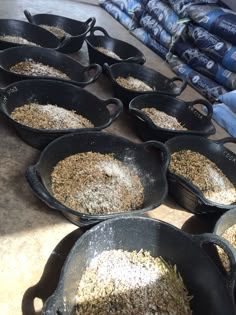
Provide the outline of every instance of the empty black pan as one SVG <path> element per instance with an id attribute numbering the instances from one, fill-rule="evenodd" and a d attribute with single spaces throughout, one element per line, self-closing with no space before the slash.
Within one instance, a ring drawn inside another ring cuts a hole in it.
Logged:
<path id="1" fill-rule="evenodd" d="M 120 40 L 111 37 L 105 29 L 101 27 L 97 26 L 91 30 L 90 35 L 86 39 L 88 50 L 89 55 L 90 63 L 97 63 L 101 65 L 105 63 L 111 65 L 115 63 L 124 62 L 129 62 L 133 63 L 144 64 L 146 59 L 141 51 L 135 47 L 130 44 Z M 122 60 L 118 60 L 107 55 L 99 51 L 96 47 L 101 47 L 113 52 L 117 54 Z M 99 31 L 103 33 L 103 35 L 95 35 L 95 31 Z"/>
<path id="2" fill-rule="evenodd" d="M 145 141 L 150 140 L 155 140 L 164 142 L 169 139 L 176 136 L 189 134 L 207 136 L 214 134 L 216 130 L 211 121 L 211 119 L 213 112 L 212 105 L 204 99 L 199 99 L 189 102 L 184 101 L 170 96 L 155 94 L 144 94 L 133 99 L 129 105 L 129 111 L 134 120 L 136 132 L 141 139 Z M 182 125 L 188 129 L 183 131 L 177 130 L 172 130 L 159 127 L 153 123 L 151 119 L 141 110 L 144 108 L 154 108 L 176 118 Z M 194 106 L 200 104 L 204 105 L 207 109 L 207 114 L 205 115 L 198 111 Z"/>
<path id="3" fill-rule="evenodd" d="M 236 155 L 224 146 L 227 143 L 236 143 L 236 138 L 226 138 L 215 141 L 198 136 L 193 136 L 187 135 L 173 138 L 167 141 L 166 144 L 171 154 L 183 150 L 191 150 L 199 153 L 205 156 L 216 164 L 219 168 L 227 177 L 231 181 L 234 186 L 236 186 Z M 205 198 L 201 191 L 189 181 L 182 177 L 168 171 L 169 192 L 179 204 L 189 211 L 196 214 L 211 214 L 213 213 L 220 214 L 235 207 L 235 204 L 229 205 L 224 205 L 213 202 Z"/>
<path id="4" fill-rule="evenodd" d="M 59 106 L 77 112 L 92 122 L 95 128 L 86 128 L 86 130 L 91 130 L 96 131 L 101 130 L 107 127 L 118 117 L 122 110 L 122 103 L 117 99 L 112 98 L 106 100 L 102 100 L 84 89 L 67 83 L 50 80 L 24 80 L 12 84 L 5 88 L 0 90 L 1 99 L 0 104 L 0 111 L 8 121 L 8 123 L 14 127 L 16 131 L 23 140 L 30 145 L 39 149 L 43 149 L 46 145 L 60 136 L 83 129 L 72 129 L 60 130 L 52 129 L 48 130 L 31 128 L 21 124 L 12 119 L 10 116 L 13 110 L 25 104 L 28 104 L 33 102 L 45 105 L 50 104 Z"/>
<path id="5" fill-rule="evenodd" d="M 63 267 L 57 288 L 53 295 L 48 299 L 44 305 L 42 315 L 68 315 L 75 314 L 75 296 L 80 293 L 77 289 L 83 273 L 93 258 L 107 250 L 115 250 L 120 249 L 128 251 L 138 251 L 142 250 L 149 251 L 153 257 L 160 256 L 173 265 L 176 265 L 178 271 L 181 275 L 189 293 L 193 296 L 191 303 L 192 315 L 235 315 L 235 309 L 232 290 L 235 284 L 235 260 L 231 253 L 230 248 L 223 243 L 220 238 L 211 234 L 195 235 L 190 235 L 166 223 L 149 218 L 141 217 L 122 217 L 113 219 L 100 223 L 85 233 L 79 238 L 70 252 Z M 220 246 L 228 253 L 231 263 L 234 267 L 228 277 L 222 274 L 204 247 L 215 244 Z"/>
<path id="6" fill-rule="evenodd" d="M 122 100 L 124 104 L 128 107 L 129 102 L 135 97 L 144 94 L 151 94 L 156 93 L 168 95 L 173 96 L 178 96 L 184 90 L 187 85 L 186 81 L 178 77 L 174 77 L 170 79 L 165 76 L 159 72 L 147 67 L 141 65 L 124 62 L 125 63 L 117 63 L 110 66 L 108 64 L 104 64 L 104 69 L 107 74 L 111 78 L 114 90 L 114 94 Z M 115 81 L 119 77 L 126 78 L 131 76 L 142 81 L 155 90 L 153 91 L 134 91 L 123 87 Z M 177 86 L 174 82 L 181 82 L 181 86 Z"/>
<path id="7" fill-rule="evenodd" d="M 85 21 L 84 22 L 71 19 L 66 17 L 50 14 L 37 14 L 32 16 L 29 11 L 25 10 L 24 13 L 29 22 L 33 24 L 40 25 L 44 25 L 57 27 L 64 30 L 65 32 L 69 34 L 67 40 L 66 45 L 58 49 L 60 51 L 64 53 L 71 53 L 77 51 L 82 47 L 86 34 L 92 29 L 96 22 L 96 18 L 92 17 Z"/>
<path id="8" fill-rule="evenodd" d="M 56 49 L 54 50 L 59 50 L 63 48 L 67 44 L 67 40 L 63 38 L 62 42 L 54 35 L 46 30 L 39 27 L 23 21 L 11 19 L 0 19 L 0 36 L 12 36 L 21 37 L 42 47 Z M 0 39 L 0 50 L 2 50 L 13 47 L 21 46 L 23 45 L 15 43 L 5 41 Z"/>
<path id="9" fill-rule="evenodd" d="M 87 85 L 96 81 L 102 72 L 101 66 L 96 64 L 92 64 L 88 66 L 84 66 L 72 58 L 54 50 L 50 49 L 35 47 L 18 47 L 10 48 L 1 52 L 0 53 L 0 67 L 7 80 L 14 82 L 19 80 L 30 79 L 50 79 L 62 81 L 74 84 L 82 87 Z M 10 68 L 16 64 L 28 60 L 32 60 L 36 62 L 39 62 L 57 69 L 69 76 L 70 80 L 46 76 L 42 77 L 30 75 L 25 75 L 12 72 Z M 94 73 L 90 74 L 91 70 Z"/>
<path id="10" fill-rule="evenodd" d="M 90 225 L 103 220 L 124 214 L 124 212 L 102 215 L 91 215 L 78 212 L 63 205 L 52 196 L 51 187 L 51 174 L 54 167 L 60 160 L 77 153 L 90 151 L 104 154 L 111 153 L 119 160 L 131 166 L 134 165 L 138 172 L 141 181 L 144 187 L 144 202 L 141 209 L 125 212 L 125 214 L 141 214 L 157 207 L 163 202 L 167 194 L 167 183 L 166 174 L 169 161 L 169 154 L 164 144 L 158 142 L 152 141 L 140 144 L 134 143 L 124 138 L 110 134 L 101 132 L 93 132 L 90 131 L 86 132 L 73 133 L 59 138 L 50 143 L 42 152 L 39 160 L 37 164 L 28 168 L 26 175 L 29 184 L 36 195 L 51 208 L 61 211 L 63 215 L 73 223 L 79 226 Z"/>

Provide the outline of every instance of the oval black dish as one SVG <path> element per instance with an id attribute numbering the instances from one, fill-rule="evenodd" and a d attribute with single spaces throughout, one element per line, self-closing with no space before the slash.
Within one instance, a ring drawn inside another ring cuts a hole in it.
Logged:
<path id="1" fill-rule="evenodd" d="M 112 98 L 106 100 L 102 100 L 89 92 L 79 87 L 67 83 L 50 80 L 25 80 L 9 85 L 7 88 L 0 90 L 0 111 L 7 120 L 10 125 L 12 125 L 21 138 L 28 144 L 39 149 L 43 149 L 46 145 L 60 136 L 80 130 L 85 130 L 85 129 L 69 129 L 64 130 L 48 129 L 37 129 L 26 126 L 14 120 L 10 117 L 12 111 L 19 107 L 33 102 L 45 105 L 50 104 L 54 105 L 55 104 L 63 108 L 77 112 L 93 123 L 94 127 L 92 128 L 85 128 L 88 130 L 96 131 L 101 130 L 107 127 L 118 117 L 122 110 L 122 103 L 117 99 Z"/>
<path id="2" fill-rule="evenodd" d="M 235 313 L 232 290 L 235 280 L 232 273 L 228 278 L 223 276 L 207 253 L 204 249 L 204 244 L 216 244 L 223 247 L 229 254 L 232 265 L 235 264 L 235 260 L 227 246 L 223 243 L 219 237 L 209 234 L 191 236 L 176 228 L 166 223 L 149 218 L 141 217 L 120 217 L 102 222 L 83 234 L 76 242 L 69 254 L 63 267 L 56 291 L 48 299 L 44 305 L 42 315 L 56 315 L 54 314 L 66 315 L 75 314 L 75 298 L 78 293 L 78 286 L 82 276 L 92 259 L 104 251 L 121 249 L 127 251 L 138 251 L 142 250 L 149 251 L 153 257 L 160 256 L 171 264 L 176 266 L 190 295 L 192 295 L 191 306 L 194 315 L 234 315 Z"/>
<path id="3" fill-rule="evenodd" d="M 165 146 L 161 143 L 153 141 L 140 144 L 134 143 L 124 138 L 107 133 L 91 132 L 84 132 L 74 133 L 59 138 L 48 145 L 43 151 L 37 164 L 28 168 L 26 175 L 28 181 L 32 189 L 37 196 L 50 207 L 55 209 L 61 211 L 63 215 L 73 223 L 79 226 L 91 225 L 109 218 L 120 216 L 126 214 L 141 214 L 157 207 L 163 202 L 167 194 L 167 181 L 166 174 L 169 161 L 169 155 Z M 51 187 L 51 174 L 56 164 L 65 158 L 74 154 L 88 151 L 106 154 L 111 153 L 116 158 L 125 164 L 130 166 L 134 165 L 137 170 L 144 189 L 144 200 L 142 208 L 137 210 L 109 214 L 99 215 L 84 214 L 69 208 L 59 202 L 52 196 Z"/>
<path id="4" fill-rule="evenodd" d="M 90 63 L 97 63 L 101 65 L 105 63 L 111 65 L 115 63 L 126 62 L 144 64 L 146 59 L 141 51 L 132 45 L 123 41 L 113 38 L 112 38 L 104 28 L 97 26 L 91 30 L 90 35 L 86 37 L 86 41 L 89 55 Z M 99 51 L 96 47 L 101 47 L 113 52 L 119 56 L 121 60 L 116 59 L 103 53 Z M 103 33 L 103 35 L 95 35 L 95 31 L 99 31 Z"/>
<path id="5" fill-rule="evenodd" d="M 82 87 L 92 83 L 97 80 L 102 72 L 101 66 L 96 64 L 92 64 L 88 66 L 84 66 L 75 60 L 70 57 L 63 54 L 59 52 L 49 49 L 37 47 L 14 47 L 0 52 L 0 67 L 5 79 L 12 82 L 28 79 L 51 79 L 65 82 L 74 84 Z M 54 68 L 66 74 L 71 80 L 67 80 L 62 78 L 58 78 L 47 76 L 39 76 L 27 75 L 16 73 L 9 69 L 16 64 L 25 61 L 32 61 L 39 62 L 43 64 Z M 90 72 L 94 72 L 91 75 Z"/>
<path id="6" fill-rule="evenodd" d="M 34 25 L 28 23 L 23 21 L 11 19 L 0 19 L 0 36 L 10 36 L 21 37 L 29 41 L 34 43 L 39 46 L 47 48 L 51 48 L 56 50 L 60 50 L 66 44 L 65 40 L 60 41 L 56 36 L 46 30 Z M 0 50 L 2 50 L 13 47 L 22 46 L 31 46 L 27 45 L 0 40 Z"/>
<path id="7" fill-rule="evenodd" d="M 111 78 L 114 90 L 114 94 L 120 98 L 127 107 L 129 103 L 134 97 L 144 94 L 151 94 L 156 93 L 168 95 L 173 96 L 178 96 L 184 90 L 187 85 L 186 81 L 178 77 L 174 77 L 170 79 L 165 76 L 159 72 L 147 67 L 141 65 L 124 62 L 125 63 L 117 63 L 110 66 L 108 64 L 104 64 L 103 68 L 110 78 Z M 136 91 L 125 88 L 116 82 L 117 77 L 127 78 L 128 77 L 131 76 L 142 81 L 151 87 L 154 91 Z M 177 86 L 174 82 L 179 82 L 177 81 L 181 82 L 181 86 Z"/>
<path id="8" fill-rule="evenodd" d="M 29 11 L 25 10 L 24 13 L 29 22 L 36 25 L 45 25 L 50 26 L 57 27 L 63 30 L 69 34 L 66 38 L 66 44 L 62 47 L 58 49 L 60 51 L 64 53 L 71 53 L 80 50 L 82 46 L 85 39 L 86 34 L 92 29 L 96 22 L 96 18 L 92 17 L 85 21 L 84 22 L 71 19 L 66 17 L 50 14 L 37 14 L 32 16 Z"/>
<path id="9" fill-rule="evenodd" d="M 213 112 L 212 105 L 204 99 L 198 99 L 191 102 L 187 102 L 173 97 L 157 94 L 144 94 L 133 99 L 129 105 L 129 111 L 134 120 L 136 133 L 143 141 L 155 140 L 164 142 L 173 137 L 180 135 L 187 135 L 185 134 L 208 136 L 214 134 L 216 130 L 211 121 L 211 119 Z M 160 127 L 154 124 L 152 120 L 148 117 L 146 113 L 141 110 L 144 108 L 154 108 L 176 118 L 180 124 L 189 130 L 173 130 Z M 201 104 L 207 107 L 207 115 L 203 114 L 193 107 L 198 104 Z"/>
<path id="10" fill-rule="evenodd" d="M 191 150 L 200 153 L 216 164 L 218 167 L 226 176 L 230 180 L 235 187 L 236 185 L 236 155 L 223 145 L 231 142 L 236 143 L 236 138 L 227 138 L 215 141 L 203 137 L 186 135 L 187 136 L 180 136 L 170 139 L 165 143 L 171 154 L 183 150 Z M 177 175 L 168 171 L 168 176 L 169 192 L 179 204 L 189 211 L 196 214 L 208 214 L 217 213 L 219 214 L 235 207 L 235 204 L 230 205 L 226 205 L 215 203 L 205 198 L 202 192 L 198 188 L 185 178 Z"/>

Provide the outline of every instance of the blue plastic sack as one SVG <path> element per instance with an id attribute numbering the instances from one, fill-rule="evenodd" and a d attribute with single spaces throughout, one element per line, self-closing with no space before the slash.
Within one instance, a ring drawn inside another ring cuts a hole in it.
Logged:
<path id="1" fill-rule="evenodd" d="M 133 30 L 131 33 L 138 39 L 148 47 L 156 53 L 162 58 L 165 59 L 168 52 L 168 50 L 163 46 L 152 38 L 150 34 L 144 29 L 143 28 L 140 28 Z"/>
<path id="2" fill-rule="evenodd" d="M 236 90 L 229 92 L 224 94 L 219 97 L 219 100 L 228 106 L 232 111 L 236 113 Z"/>
<path id="3" fill-rule="evenodd" d="M 234 11 L 215 6 L 197 5 L 193 5 L 188 8 L 188 13 L 191 19 L 202 27 L 210 32 L 231 43 L 236 46 L 236 14 Z"/>
<path id="4" fill-rule="evenodd" d="M 129 30 L 130 30 L 134 29 L 138 27 L 138 23 L 131 17 L 122 11 L 117 6 L 110 2 L 107 1 L 103 2 L 104 1 L 100 2 L 100 5 L 110 14 L 119 22 Z"/>
<path id="5" fill-rule="evenodd" d="M 201 27 L 195 25 L 191 23 L 189 23 L 186 28 L 186 32 L 189 37 L 198 48 L 202 51 L 206 53 L 210 57 L 219 63 L 220 63 L 227 69 L 233 71 L 231 72 L 236 72 L 236 47 L 229 43 L 210 33 L 206 30 Z"/>
<path id="6" fill-rule="evenodd" d="M 172 36 L 149 14 L 147 13 L 143 15 L 140 20 L 140 24 L 146 31 L 150 33 L 153 38 L 162 45 L 167 48 L 170 48 L 171 46 L 172 40 Z"/>
<path id="7" fill-rule="evenodd" d="M 225 88 L 214 81 L 206 77 L 198 72 L 194 70 L 185 63 L 181 61 L 178 57 L 172 54 L 168 54 L 167 56 L 167 60 L 171 68 L 176 74 L 184 79 L 195 89 L 201 94 L 211 101 L 213 102 L 217 100 L 219 97 L 221 95 L 228 92 Z"/>
<path id="8" fill-rule="evenodd" d="M 110 0 L 111 4 L 112 3 L 121 9 L 121 11 L 122 11 L 130 16 L 140 18 L 144 11 L 144 7 L 140 0 Z M 105 0 L 101 0 L 99 1 L 103 1 Z"/>
<path id="9" fill-rule="evenodd" d="M 182 33 L 186 25 L 179 23 L 179 18 L 172 8 L 162 1 L 158 0 L 150 0 L 147 5 L 146 8 L 149 13 L 157 20 L 159 24 L 163 26 L 166 31 L 172 35 L 178 35 Z"/>
<path id="10" fill-rule="evenodd" d="M 236 137 L 236 114 L 230 110 L 230 108 L 226 105 L 221 103 L 219 104 L 215 104 L 213 107 L 213 114 L 212 118 L 223 128 L 228 132 L 231 136 Z"/>

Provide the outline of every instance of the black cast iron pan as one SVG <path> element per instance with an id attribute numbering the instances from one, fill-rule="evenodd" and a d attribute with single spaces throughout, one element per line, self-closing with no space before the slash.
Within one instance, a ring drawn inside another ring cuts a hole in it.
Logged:
<path id="1" fill-rule="evenodd" d="M 187 234 L 171 225 L 154 219 L 142 217 L 123 217 L 113 219 L 100 223 L 82 235 L 70 252 L 63 267 L 57 289 L 54 293 L 46 302 L 43 308 L 42 315 L 68 315 L 75 314 L 75 298 L 81 277 L 91 260 L 105 250 L 123 249 L 129 251 L 139 251 L 143 249 L 150 252 L 154 257 L 161 256 L 170 263 L 177 266 L 177 270 L 181 275 L 189 293 L 193 296 L 191 307 L 194 315 L 235 315 L 235 309 L 232 292 L 235 284 L 235 260 L 231 252 L 229 247 L 222 242 L 220 237 L 215 236 L 211 234 L 195 235 L 195 236 Z M 220 272 L 204 248 L 206 244 L 216 244 L 220 246 L 227 252 L 233 267 L 230 274 L 226 276 Z"/>
<path id="2" fill-rule="evenodd" d="M 101 65 L 105 63 L 111 65 L 115 63 L 126 62 L 144 64 L 146 60 L 145 57 L 141 51 L 132 45 L 123 41 L 113 38 L 112 38 L 104 28 L 97 26 L 91 30 L 90 35 L 86 39 L 88 50 L 89 55 L 90 63 L 97 63 Z M 101 47 L 113 52 L 117 54 L 122 60 L 118 60 L 107 55 L 99 51 L 96 47 Z M 95 31 L 100 31 L 104 35 L 95 35 Z"/>
<path id="3" fill-rule="evenodd" d="M 54 35 L 46 30 L 39 27 L 23 21 L 11 19 L 0 19 L 0 36 L 14 36 L 21 37 L 42 47 L 51 48 L 57 50 L 63 49 L 64 46 L 67 45 L 67 39 L 63 37 L 62 42 Z M 2 50 L 13 47 L 22 46 L 21 44 L 14 43 L 5 41 L 0 39 L 0 50 Z M 29 45 L 22 45 L 27 46 Z"/>
<path id="4" fill-rule="evenodd" d="M 128 106 L 129 102 L 135 97 L 144 94 L 152 94 L 156 93 L 168 95 L 173 96 L 178 96 L 186 88 L 187 84 L 184 80 L 178 77 L 174 77 L 170 79 L 165 76 L 159 72 L 147 67 L 137 64 L 133 64 L 124 62 L 122 63 L 117 63 L 110 66 L 108 64 L 104 64 L 103 68 L 110 78 L 111 78 L 114 90 L 114 94 L 118 97 L 123 101 L 124 105 Z M 154 91 L 136 91 L 125 88 L 116 82 L 116 80 L 119 76 L 125 78 L 131 76 L 142 81 L 154 89 Z M 181 82 L 180 86 L 176 86 L 175 82 Z"/>
<path id="5" fill-rule="evenodd" d="M 110 99 L 102 100 L 84 89 L 67 83 L 50 80 L 39 80 L 25 80 L 14 83 L 5 88 L 0 90 L 0 111 L 8 121 L 8 123 L 14 127 L 16 131 L 23 140 L 30 145 L 39 149 L 43 149 L 50 142 L 63 135 L 73 132 L 78 131 L 78 129 L 57 130 L 55 129 L 48 130 L 31 128 L 21 124 L 12 119 L 10 116 L 13 110 L 19 107 L 33 102 L 45 105 L 50 104 L 59 106 L 77 112 L 92 122 L 95 127 L 85 129 L 96 131 L 101 130 L 107 127 L 118 117 L 122 110 L 122 104 L 120 100 L 112 98 Z"/>
<path id="6" fill-rule="evenodd" d="M 51 79 L 65 82 L 74 84 L 82 87 L 92 83 L 97 80 L 102 72 L 101 66 L 96 64 L 92 64 L 88 66 L 84 66 L 75 60 L 70 57 L 63 54 L 59 52 L 49 49 L 37 47 L 14 47 L 0 52 L 0 67 L 6 79 L 13 82 L 21 80 L 30 79 Z M 36 62 L 39 62 L 57 69 L 69 76 L 70 80 L 46 76 L 42 77 L 30 75 L 25 75 L 12 72 L 10 68 L 16 64 L 28 60 L 32 60 Z"/>
<path id="7" fill-rule="evenodd" d="M 228 178 L 235 187 L 236 185 L 236 155 L 224 146 L 227 143 L 236 143 L 236 138 L 225 138 L 220 140 L 214 141 L 203 137 L 186 135 L 173 138 L 167 141 L 166 144 L 171 154 L 183 150 L 191 150 L 199 153 L 205 156 L 216 164 L 219 168 Z M 219 214 L 235 207 L 235 204 L 227 205 L 219 204 L 206 199 L 200 190 L 190 182 L 181 176 L 168 172 L 169 192 L 179 204 L 189 211 L 196 214 L 210 214 L 215 213 Z"/>
<path id="8" fill-rule="evenodd" d="M 25 10 L 24 13 L 29 22 L 36 25 L 45 25 L 57 27 L 63 30 L 70 35 L 66 35 L 67 39 L 66 45 L 58 49 L 60 51 L 64 53 L 71 53 L 79 50 L 82 46 L 86 35 L 94 26 L 96 22 L 96 18 L 92 17 L 85 21 L 84 22 L 71 19 L 66 17 L 50 14 L 37 14 L 32 16 L 29 11 Z"/>
<path id="9" fill-rule="evenodd" d="M 29 184 L 36 195 L 51 208 L 61 211 L 63 215 L 73 223 L 79 226 L 89 225 L 110 218 L 119 216 L 125 213 L 117 213 L 104 215 L 94 215 L 84 214 L 69 208 L 63 205 L 52 196 L 51 187 L 51 174 L 54 167 L 59 161 L 69 156 L 77 153 L 90 151 L 104 154 L 109 153 L 113 153 L 114 157 L 128 165 L 133 166 L 138 170 L 138 174 L 144 187 L 144 202 L 142 208 L 132 211 L 128 211 L 124 214 L 141 214 L 157 207 L 163 202 L 167 194 L 167 183 L 166 174 L 169 161 L 169 154 L 164 144 L 158 142 L 152 141 L 140 144 L 132 142 L 124 138 L 110 134 L 101 132 L 89 132 L 83 132 L 73 133 L 59 138 L 50 143 L 42 152 L 37 164 L 28 168 L 26 175 Z"/>
<path id="10" fill-rule="evenodd" d="M 189 102 L 184 101 L 170 96 L 155 94 L 144 94 L 133 99 L 129 105 L 129 111 L 135 123 L 135 128 L 138 135 L 143 141 L 155 140 L 164 142 L 171 138 L 176 136 L 189 134 L 207 136 L 214 134 L 216 130 L 211 121 L 211 119 L 213 112 L 212 105 L 207 101 L 203 99 L 199 99 Z M 188 129 L 187 131 L 173 130 L 159 127 L 153 123 L 151 119 L 141 110 L 144 108 L 154 108 L 176 118 L 182 125 Z M 207 109 L 207 113 L 205 116 L 193 106 L 203 104 Z"/>

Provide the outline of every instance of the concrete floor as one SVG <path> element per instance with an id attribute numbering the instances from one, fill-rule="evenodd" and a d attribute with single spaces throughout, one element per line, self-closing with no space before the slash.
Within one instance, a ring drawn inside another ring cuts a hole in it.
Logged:
<path id="1" fill-rule="evenodd" d="M 55 291 L 60 272 L 66 256 L 71 248 L 82 232 L 58 213 L 48 208 L 34 196 L 27 184 L 24 176 L 26 168 L 35 162 L 40 152 L 22 142 L 15 133 L 1 118 L 0 120 L 1 145 L 0 150 L 1 161 L 0 168 L 0 241 L 0 315 L 16 315 L 20 314 L 29 315 L 40 314 L 42 302 Z M 129 42 L 140 48 L 146 56 L 147 60 L 146 65 L 161 72 L 170 77 L 174 76 L 164 61 L 133 37 L 118 23 L 109 15 L 99 7 L 93 5 L 97 1 L 86 1 L 87 4 L 74 0 L 39 0 L 35 1 L 29 0 L 0 0 L 0 18 L 7 18 L 24 19 L 23 10 L 28 9 L 32 13 L 53 13 L 81 20 L 85 20 L 91 16 L 96 16 L 97 24 L 106 28 L 112 36 Z M 196 217 L 182 210 L 172 200 L 168 199 L 165 204 L 147 215 L 161 219 L 187 231 L 193 233 L 197 233 L 211 230 L 214 221 Z M 114 133 L 122 135 L 134 140 L 138 141 L 129 125 L 127 119 L 124 115 L 108 130 Z M 112 97 L 110 82 L 103 76 L 99 81 L 86 88 L 102 98 Z M 185 100 L 191 100 L 199 98 L 199 94 L 188 87 L 180 97 Z M 81 51 L 74 56 L 82 63 L 89 63 L 85 44 Z M 213 138 L 222 138 L 226 133 L 221 128 L 217 127 L 217 133 Z"/>

